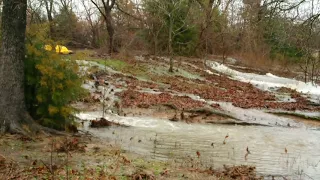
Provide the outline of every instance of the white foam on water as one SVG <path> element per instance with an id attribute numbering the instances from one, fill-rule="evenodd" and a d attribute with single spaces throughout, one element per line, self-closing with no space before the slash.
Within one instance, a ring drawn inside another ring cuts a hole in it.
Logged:
<path id="1" fill-rule="evenodd" d="M 311 82 L 305 83 L 304 82 L 293 79 L 286 78 L 277 76 L 270 73 L 265 74 L 267 75 L 262 75 L 251 73 L 245 73 L 234 70 L 222 64 L 216 62 L 210 61 L 212 62 L 208 62 L 209 67 L 210 67 L 216 71 L 228 75 L 233 79 L 244 82 L 250 83 L 263 90 L 271 90 L 269 89 L 284 87 L 292 89 L 305 94 L 308 94 L 316 96 L 320 99 L 320 86 L 313 85 Z"/>

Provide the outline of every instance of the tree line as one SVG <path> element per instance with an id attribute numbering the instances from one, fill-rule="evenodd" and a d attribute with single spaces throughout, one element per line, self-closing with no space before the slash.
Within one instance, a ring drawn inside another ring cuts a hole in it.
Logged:
<path id="1" fill-rule="evenodd" d="M 271 0 L 146 0 L 13 0 L 1 0 L 1 30 L 0 93 L 0 123 L 1 131 L 21 131 L 20 120 L 29 123 L 33 120 L 29 116 L 26 109 L 34 111 L 35 115 L 44 114 L 51 117 L 56 116 L 60 119 L 66 119 L 71 110 L 64 106 L 65 102 L 60 102 L 61 93 L 56 91 L 57 89 L 64 90 L 65 94 L 78 94 L 77 90 L 56 82 L 64 80 L 68 84 L 72 81 L 79 85 L 79 81 L 74 80 L 76 68 L 66 72 L 58 72 L 53 67 L 60 69 L 66 66 L 66 61 L 48 61 L 44 63 L 44 59 L 57 58 L 43 52 L 43 42 L 59 42 L 72 47 L 83 48 L 101 48 L 107 54 L 137 51 L 142 51 L 157 55 L 164 55 L 170 57 L 170 67 L 169 71 L 173 72 L 173 56 L 196 56 L 206 60 L 208 55 L 220 55 L 224 61 L 229 55 L 256 60 L 269 60 L 296 63 L 304 73 L 305 81 L 316 82 L 319 77 L 320 61 L 319 53 L 320 45 L 320 4 L 319 0 L 308 1 L 304 0 L 293 1 Z M 42 102 L 47 103 L 44 110 L 38 108 Z M 40 74 L 41 78 L 33 79 L 33 74 Z M 25 97 L 25 93 L 35 98 L 29 100 Z M 53 82 L 49 85 L 46 80 L 52 78 Z M 45 122 L 51 121 L 40 117 Z M 73 100 L 68 98 L 68 102 Z"/>
<path id="2" fill-rule="evenodd" d="M 111 53 L 136 50 L 147 51 L 154 55 L 162 54 L 171 57 L 175 55 L 190 55 L 204 58 L 209 54 L 221 55 L 224 59 L 231 54 L 246 58 L 261 60 L 268 59 L 296 63 L 300 63 L 301 68 L 306 74 L 306 81 L 314 80 L 319 64 L 319 60 L 315 58 L 318 53 L 320 41 L 319 28 L 319 0 L 304 1 L 255 0 L 138 0 L 36 0 L 28 2 L 28 24 L 40 24 L 47 23 L 49 27 L 48 36 L 55 40 L 62 40 L 70 45 L 78 47 L 97 48 L 108 47 L 106 53 Z"/>

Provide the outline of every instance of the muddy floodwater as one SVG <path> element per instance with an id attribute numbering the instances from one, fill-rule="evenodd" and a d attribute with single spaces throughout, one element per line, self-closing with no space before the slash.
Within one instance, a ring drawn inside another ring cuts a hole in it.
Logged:
<path id="1" fill-rule="evenodd" d="M 315 129 L 309 129 L 303 126 L 294 128 L 290 127 L 244 126 L 227 125 L 209 124 L 189 124 L 178 122 L 173 122 L 162 119 L 134 117 L 123 117 L 107 114 L 105 118 L 128 126 L 130 127 L 115 127 L 94 129 L 88 127 L 89 121 L 85 121 L 84 130 L 87 130 L 96 136 L 102 138 L 120 145 L 123 149 L 140 154 L 149 158 L 153 158 L 166 160 L 170 159 L 186 165 L 193 160 L 205 166 L 216 168 L 220 168 L 224 165 L 255 165 L 258 173 L 269 179 L 273 176 L 282 178 L 282 176 L 292 179 L 320 179 L 320 131 Z M 78 117 L 89 120 L 101 117 L 101 114 L 94 112 L 78 113 Z M 196 154 L 197 150 L 201 154 L 199 160 Z M 250 153 L 247 152 L 247 146 Z"/>
<path id="2" fill-rule="evenodd" d="M 176 89 L 163 86 L 161 90 L 154 87 L 147 87 L 135 88 L 136 92 L 154 94 L 168 93 L 173 96 L 186 96 L 195 101 L 202 102 L 207 108 L 218 103 L 219 109 L 210 108 L 216 113 L 225 115 L 223 120 L 237 124 L 243 124 L 247 125 L 208 124 L 204 123 L 190 124 L 183 122 L 173 122 L 168 120 L 169 118 L 160 119 L 155 116 L 149 117 L 138 117 L 120 116 L 112 114 L 113 103 L 120 98 L 114 94 L 130 89 L 126 80 L 114 79 L 110 76 L 103 78 L 111 81 L 108 85 L 95 88 L 92 81 L 87 82 L 82 86 L 95 95 L 100 92 L 104 98 L 97 99 L 111 111 L 104 118 L 127 126 L 114 126 L 107 128 L 89 128 L 89 120 L 94 120 L 103 116 L 95 107 L 80 108 L 89 112 L 83 112 L 77 115 L 80 119 L 85 120 L 83 129 L 96 136 L 119 145 L 124 149 L 141 155 L 150 158 L 173 161 L 188 166 L 203 166 L 217 168 L 221 168 L 225 165 L 254 165 L 258 173 L 268 179 L 300 179 L 304 180 L 313 179 L 320 179 L 320 130 L 317 123 L 306 124 L 304 120 L 293 118 L 281 110 L 268 112 L 260 109 L 244 109 L 234 106 L 232 102 L 220 102 L 210 101 L 194 94 L 187 94 Z M 314 104 L 319 104 L 319 88 L 311 84 L 276 76 L 269 73 L 265 75 L 259 75 L 251 73 L 242 73 L 211 61 L 208 65 L 214 71 L 206 70 L 208 74 L 222 73 L 228 75 L 232 79 L 249 83 L 262 90 L 275 95 L 278 102 L 289 103 L 298 102 L 290 93 L 283 93 L 276 91 L 281 87 L 292 89 L 305 93 L 304 97 Z M 319 111 L 303 112 L 294 111 L 289 114 L 294 113 L 315 119 L 319 119 L 320 115 Z M 187 73 L 179 74 L 188 79 L 197 78 L 201 80 L 201 76 L 192 76 L 182 75 Z M 98 64 L 94 64 L 101 69 L 107 68 Z M 118 73 L 111 70 L 106 70 L 111 74 Z M 211 121 L 221 123 L 217 118 Z M 101 101 L 107 97 L 107 102 Z M 200 68 L 187 64 L 196 69 Z M 316 126 L 311 128 L 310 124 Z M 163 76 L 169 78 L 172 76 Z M 140 114 L 139 116 L 148 116 Z"/>

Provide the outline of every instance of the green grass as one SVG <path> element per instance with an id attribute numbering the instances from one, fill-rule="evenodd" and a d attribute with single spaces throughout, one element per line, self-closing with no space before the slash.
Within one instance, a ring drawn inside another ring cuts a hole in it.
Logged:
<path id="1" fill-rule="evenodd" d="M 77 60 L 92 60 L 96 59 L 92 56 L 96 53 L 95 52 L 94 50 L 76 50 L 72 51 L 75 53 L 67 55 L 62 55 L 68 58 L 66 59 Z"/>
<path id="2" fill-rule="evenodd" d="M 168 71 L 169 67 L 170 66 L 158 66 L 156 67 L 150 67 L 151 70 L 152 68 L 153 73 L 157 75 L 164 76 L 172 77 L 175 76 L 180 76 L 191 79 L 203 79 L 202 77 L 197 74 L 193 74 L 181 68 L 178 69 L 178 71 L 176 71 L 176 66 L 174 71 L 175 72 L 171 73 Z"/>
<path id="3" fill-rule="evenodd" d="M 152 171 L 156 176 L 160 174 L 168 165 L 167 163 L 160 161 L 147 161 L 143 159 L 139 158 L 136 159 L 132 161 L 133 165 L 139 169 L 139 168 L 142 169 L 148 169 Z"/>
<path id="4" fill-rule="evenodd" d="M 105 65 L 117 71 L 118 71 L 136 76 L 138 78 L 147 80 L 149 79 L 148 70 L 146 66 L 142 65 L 136 65 L 130 64 L 124 61 L 115 59 L 111 59 L 105 60 L 100 59 L 98 60 L 94 60 L 100 64 Z"/>
<path id="5" fill-rule="evenodd" d="M 105 65 L 117 71 L 132 75 L 136 77 L 140 80 L 150 80 L 152 75 L 156 75 L 168 77 L 176 76 L 177 75 L 192 79 L 202 79 L 199 75 L 195 74 L 193 74 L 180 68 L 178 72 L 170 73 L 168 71 L 169 66 L 152 66 L 144 64 L 136 63 L 138 64 L 132 64 L 122 60 L 116 59 L 105 59 L 95 56 L 95 51 L 93 50 L 76 50 L 73 54 L 65 56 L 73 60 L 83 60 L 94 61 L 102 65 Z"/>
<path id="6" fill-rule="evenodd" d="M 99 63 L 103 65 L 105 65 L 115 70 L 123 72 L 125 70 L 129 68 L 129 65 L 125 62 L 120 60 L 112 59 L 110 60 L 95 60 Z"/>

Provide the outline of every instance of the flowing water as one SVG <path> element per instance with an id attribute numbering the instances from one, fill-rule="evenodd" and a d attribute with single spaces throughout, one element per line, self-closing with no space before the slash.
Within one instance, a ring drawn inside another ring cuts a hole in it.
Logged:
<path id="1" fill-rule="evenodd" d="M 308 128 L 301 123 L 296 123 L 288 118 L 280 117 L 257 110 L 251 109 L 243 109 L 235 107 L 230 103 L 218 102 L 210 102 L 193 95 L 186 94 L 193 99 L 205 102 L 208 104 L 219 103 L 224 112 L 238 120 L 260 126 L 242 126 L 211 124 L 188 124 L 180 122 L 172 122 L 168 120 L 149 117 L 122 117 L 112 114 L 106 114 L 106 119 L 121 123 L 129 127 L 114 127 L 94 129 L 89 127 L 89 121 L 85 121 L 85 125 L 83 129 L 88 131 L 94 135 L 120 145 L 123 149 L 137 153 L 147 157 L 165 160 L 174 160 L 185 165 L 201 165 L 216 168 L 220 168 L 224 165 L 251 165 L 256 166 L 258 173 L 271 179 L 271 176 L 286 177 L 290 177 L 287 179 L 320 179 L 320 130 Z M 80 119 L 87 120 L 91 120 L 102 117 L 102 114 L 98 112 L 84 112 L 77 115 Z M 122 91 L 112 86 L 107 89 L 99 89 L 108 93 L 103 93 L 112 100 L 116 99 L 113 93 L 109 93 L 109 89 L 112 88 L 117 92 Z M 92 82 L 84 85 L 84 88 L 94 91 Z M 319 117 L 319 111 L 309 115 Z M 292 101 L 289 97 L 279 97 L 288 101 Z M 201 154 L 199 160 L 197 157 L 197 150 Z M 187 95 L 174 92 L 175 95 Z M 247 147 L 251 153 L 247 155 Z M 147 90 L 148 93 L 155 93 L 155 92 Z M 277 81 L 280 78 L 274 77 Z"/>
<path id="2" fill-rule="evenodd" d="M 210 167 L 220 168 L 224 165 L 252 165 L 256 166 L 258 173 L 262 175 L 286 176 L 295 179 L 320 179 L 320 131 L 310 130 L 304 127 L 296 128 L 253 126 L 210 125 L 208 124 L 189 124 L 153 118 L 123 117 L 108 114 L 105 118 L 126 125 L 130 127 L 116 127 L 93 129 L 88 127 L 89 122 L 87 121 L 84 129 L 97 136 L 119 144 L 122 148 L 151 158 L 164 159 L 174 159 L 178 162 L 185 163 L 190 163 L 191 158 L 195 159 L 197 162 Z M 77 115 L 82 119 L 93 119 L 101 117 L 101 114 L 94 112 L 88 112 Z M 198 150 L 201 154 L 199 161 L 196 153 Z M 248 146 L 250 153 L 246 156 Z M 228 134 L 228 138 L 224 137 Z"/>

